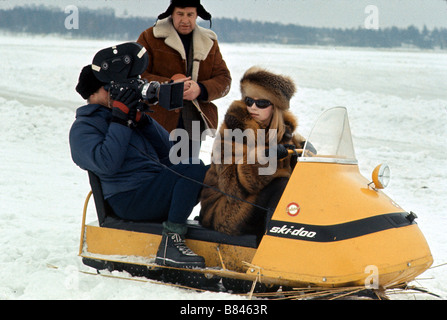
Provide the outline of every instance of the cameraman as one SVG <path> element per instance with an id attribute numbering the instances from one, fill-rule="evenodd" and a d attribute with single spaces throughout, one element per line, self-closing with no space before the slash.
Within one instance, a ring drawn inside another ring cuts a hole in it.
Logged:
<path id="1" fill-rule="evenodd" d="M 156 263 L 176 267 L 205 267 L 204 258 L 193 253 L 185 244 L 185 235 L 187 231 L 186 221 L 198 201 L 201 185 L 189 179 L 202 182 L 208 168 L 201 163 L 172 165 L 169 160 L 169 151 L 172 145 L 168 132 L 149 116 L 136 110 L 139 102 L 134 91 L 125 87 L 110 94 L 104 88 L 105 84 L 96 79 L 90 64 L 81 71 L 76 90 L 89 103 L 76 111 L 76 119 L 71 128 L 69 138 L 73 161 L 81 168 L 95 173 L 100 179 L 105 199 L 110 205 L 116 215 L 125 220 L 140 221 L 163 221 L 163 235 L 156 259 Z"/>

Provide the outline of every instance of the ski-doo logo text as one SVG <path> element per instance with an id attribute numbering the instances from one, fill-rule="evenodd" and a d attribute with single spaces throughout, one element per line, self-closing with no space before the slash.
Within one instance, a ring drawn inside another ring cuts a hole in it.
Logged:
<path id="1" fill-rule="evenodd" d="M 299 228 L 301 229 L 297 229 L 293 226 L 290 226 L 286 224 L 281 227 L 277 226 L 273 227 L 269 230 L 269 233 L 279 235 L 289 235 L 294 237 L 313 238 L 316 236 L 316 232 L 312 231 L 308 231 L 304 229 L 304 227 Z"/>

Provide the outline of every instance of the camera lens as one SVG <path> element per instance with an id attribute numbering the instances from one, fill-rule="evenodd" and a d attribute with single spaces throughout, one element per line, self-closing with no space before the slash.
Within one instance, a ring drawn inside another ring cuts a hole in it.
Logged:
<path id="1" fill-rule="evenodd" d="M 158 94 L 160 87 L 160 83 L 156 82 L 157 81 L 153 81 L 149 83 L 144 83 L 141 87 L 141 92 L 142 98 L 152 104 L 156 103 L 158 100 Z"/>

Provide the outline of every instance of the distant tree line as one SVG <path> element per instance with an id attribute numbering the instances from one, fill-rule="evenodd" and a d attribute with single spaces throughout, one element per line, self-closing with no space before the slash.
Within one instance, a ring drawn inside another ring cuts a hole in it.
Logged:
<path id="1" fill-rule="evenodd" d="M 429 30 L 425 27 L 421 30 L 413 26 L 404 29 L 395 27 L 376 30 L 370 30 L 363 28 L 340 29 L 307 27 L 293 24 L 285 24 L 223 18 L 213 18 L 212 23 L 212 29 L 218 34 L 220 42 L 235 43 L 245 42 L 252 43 L 275 43 L 286 44 L 343 46 L 384 48 L 413 47 L 428 49 L 438 48 L 447 50 L 447 28 Z M 117 39 L 128 41 L 136 40 L 142 31 L 156 23 L 156 18 L 128 17 L 117 17 L 113 9 L 93 10 L 80 7 L 77 13 L 66 12 L 58 8 L 43 6 L 26 6 L 5 10 L 0 10 L 0 30 L 19 33 L 44 34 L 52 34 L 68 36 L 76 38 Z M 78 19 L 75 28 L 67 26 L 67 19 Z M 200 25 L 209 27 L 209 22 L 200 21 Z"/>

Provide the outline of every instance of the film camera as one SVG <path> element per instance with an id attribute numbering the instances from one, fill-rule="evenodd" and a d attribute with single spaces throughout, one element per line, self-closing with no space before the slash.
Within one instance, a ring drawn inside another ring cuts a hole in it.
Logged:
<path id="1" fill-rule="evenodd" d="M 92 68 L 95 75 L 98 80 L 107 84 L 105 87 L 111 94 L 116 96 L 119 91 L 123 89 L 131 89 L 135 91 L 141 100 L 148 102 L 150 104 L 157 104 L 168 110 L 177 109 L 183 107 L 183 83 L 160 83 L 155 81 L 149 82 L 139 77 L 146 69 L 148 65 L 148 54 L 145 48 L 136 42 L 128 42 L 99 51 L 95 56 L 92 63 Z M 148 104 L 139 104 L 144 108 L 149 108 Z M 143 112 L 148 110 L 139 110 Z"/>

